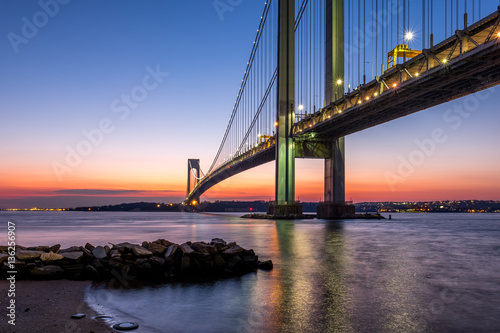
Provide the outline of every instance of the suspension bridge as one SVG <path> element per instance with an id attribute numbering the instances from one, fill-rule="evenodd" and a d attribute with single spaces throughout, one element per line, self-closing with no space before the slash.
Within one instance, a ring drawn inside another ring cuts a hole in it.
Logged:
<path id="1" fill-rule="evenodd" d="M 295 200 L 295 158 L 317 158 L 325 160 L 324 199 L 318 207 L 318 218 L 340 218 L 354 216 L 354 206 L 345 202 L 345 136 L 500 84 L 500 9 L 494 1 L 417 0 L 268 0 L 265 4 L 252 49 L 230 118 L 220 146 L 207 173 L 202 173 L 199 159 L 188 159 L 188 184 L 185 205 L 197 206 L 202 194 L 216 184 L 236 174 L 274 160 L 276 165 L 275 186 L 275 201 L 270 203 L 267 213 L 279 216 L 289 216 L 302 213 L 301 204 Z"/>

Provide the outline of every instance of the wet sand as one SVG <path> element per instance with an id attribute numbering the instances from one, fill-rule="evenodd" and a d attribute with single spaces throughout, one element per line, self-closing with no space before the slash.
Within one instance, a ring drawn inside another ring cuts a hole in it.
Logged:
<path id="1" fill-rule="evenodd" d="M 15 298 L 16 310 L 16 317 L 15 326 L 9 324 L 7 315 L 9 298 L 7 294 L 9 286 L 6 280 L 1 280 L 0 285 L 0 332 L 8 333 L 13 332 L 78 332 L 83 333 L 96 332 L 117 332 L 104 323 L 92 319 L 97 314 L 84 303 L 85 290 L 90 285 L 90 281 L 53 280 L 49 281 L 17 281 Z M 77 313 L 85 313 L 86 317 L 79 319 L 71 319 L 70 316 Z"/>

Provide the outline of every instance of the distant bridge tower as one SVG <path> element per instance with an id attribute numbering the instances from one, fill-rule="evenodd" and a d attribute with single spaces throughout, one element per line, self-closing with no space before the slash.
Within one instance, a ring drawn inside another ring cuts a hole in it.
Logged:
<path id="1" fill-rule="evenodd" d="M 328 105 L 344 95 L 344 0 L 326 0 L 326 25 L 325 38 L 326 42 L 325 53 L 325 95 L 326 105 Z M 324 202 L 320 203 L 317 210 L 318 218 L 333 219 L 331 218 L 354 217 L 354 206 L 345 204 L 345 138 L 341 137 L 331 142 L 331 156 L 325 159 Z"/>
<path id="2" fill-rule="evenodd" d="M 191 189 L 192 177 L 196 180 L 196 183 L 200 177 L 201 179 L 200 166 L 200 160 L 198 159 L 188 159 L 187 180 L 188 178 L 187 187 L 187 198 L 191 192 L 192 188 Z M 198 198 L 194 198 L 189 204 L 193 205 L 194 206 L 198 204 L 199 202 L 199 196 Z M 194 171 L 195 175 L 192 175 Z"/>

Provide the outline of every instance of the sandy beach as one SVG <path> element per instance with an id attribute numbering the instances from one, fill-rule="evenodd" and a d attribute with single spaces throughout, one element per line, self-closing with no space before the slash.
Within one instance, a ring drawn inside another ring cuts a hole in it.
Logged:
<path id="1" fill-rule="evenodd" d="M 48 281 L 17 281 L 15 294 L 16 314 L 15 326 L 8 323 L 7 308 L 9 300 L 7 293 L 9 288 L 6 280 L 1 280 L 0 285 L 0 305 L 1 311 L 0 332 L 62 332 L 66 333 L 75 332 L 85 333 L 94 332 L 117 332 L 104 323 L 96 321 L 92 318 L 97 315 L 84 301 L 85 290 L 91 282 L 87 281 L 54 280 Z M 71 319 L 70 316 L 77 313 L 85 313 L 86 317 L 79 319 Z"/>

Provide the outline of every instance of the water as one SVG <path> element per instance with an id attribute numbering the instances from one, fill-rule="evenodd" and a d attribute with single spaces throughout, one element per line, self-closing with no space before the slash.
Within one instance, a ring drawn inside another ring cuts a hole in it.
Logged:
<path id="1" fill-rule="evenodd" d="M 26 246 L 60 244 L 64 246 L 81 245 L 88 241 L 95 245 L 126 241 L 138 243 L 163 238 L 176 242 L 203 240 L 220 237 L 253 249 L 263 259 L 272 259 L 276 268 L 270 272 L 261 271 L 241 277 L 200 284 L 176 283 L 138 289 L 109 289 L 103 284 L 93 285 L 88 292 L 87 301 L 101 313 L 112 316 L 115 322 L 136 320 L 140 325 L 139 332 L 496 332 L 500 331 L 500 214 L 392 214 L 393 220 L 356 220 L 332 222 L 312 220 L 302 221 L 266 221 L 240 219 L 234 214 L 41 212 L 0 212 L 1 221 L 16 221 L 18 243 Z M 123 275 L 126 281 L 134 277 Z"/>

